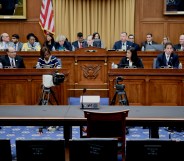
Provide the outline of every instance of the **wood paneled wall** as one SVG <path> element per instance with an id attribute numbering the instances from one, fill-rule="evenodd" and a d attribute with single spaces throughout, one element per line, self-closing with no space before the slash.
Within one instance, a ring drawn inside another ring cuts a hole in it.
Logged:
<path id="1" fill-rule="evenodd" d="M 1 19 L 0 22 L 0 34 L 4 32 L 7 32 L 11 37 L 11 35 L 16 33 L 19 34 L 20 38 L 20 41 L 25 42 L 27 42 L 26 35 L 27 37 L 27 34 L 32 32 L 33 33 L 38 37 L 40 42 L 43 42 L 44 40 L 44 35 L 41 29 L 39 24 L 39 20 L 41 5 L 41 0 L 27 0 L 27 9 L 26 7 L 27 15 L 27 19 L 25 20 L 5 20 Z"/>
<path id="2" fill-rule="evenodd" d="M 146 34 L 150 32 L 152 33 L 156 42 L 161 43 L 162 41 L 163 36 L 167 35 L 169 37 L 173 44 L 177 44 L 179 41 L 179 35 L 183 33 L 184 33 L 184 15 L 174 15 L 176 16 L 170 15 L 165 15 L 163 14 L 164 10 L 164 0 L 136 0 L 136 8 L 135 17 L 136 15 L 135 22 L 135 29 L 136 41 L 137 43 L 141 43 L 146 38 Z"/>
<path id="3" fill-rule="evenodd" d="M 179 35 L 184 32 L 184 16 L 180 15 L 180 16 L 165 15 L 163 14 L 164 8 L 164 1 L 162 0 L 136 0 L 135 24 L 135 29 L 136 41 L 137 43 L 141 43 L 146 37 L 146 33 L 151 32 L 154 36 L 154 40 L 158 42 L 161 42 L 164 35 L 170 36 L 169 37 L 174 44 L 178 43 L 179 39 Z M 34 32 L 41 42 L 41 44 L 44 40 L 44 36 L 39 24 L 39 18 L 40 12 L 41 0 L 27 0 L 27 19 L 25 20 L 0 20 L 0 33 L 6 32 L 10 35 L 16 33 L 20 35 L 20 40 L 23 42 L 27 41 L 26 39 L 26 35 L 31 32 Z"/>

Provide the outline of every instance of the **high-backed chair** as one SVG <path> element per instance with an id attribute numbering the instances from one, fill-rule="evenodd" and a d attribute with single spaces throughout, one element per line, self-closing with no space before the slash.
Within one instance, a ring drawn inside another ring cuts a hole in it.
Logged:
<path id="1" fill-rule="evenodd" d="M 112 138 L 118 138 L 118 140 L 122 142 L 122 155 L 123 161 L 125 160 L 125 145 L 126 127 L 126 118 L 128 115 L 129 110 L 121 110 L 123 111 L 111 112 L 100 112 L 84 111 L 84 115 L 87 119 L 87 137 L 92 137 L 99 138 L 97 137 L 105 138 L 103 137 Z"/>

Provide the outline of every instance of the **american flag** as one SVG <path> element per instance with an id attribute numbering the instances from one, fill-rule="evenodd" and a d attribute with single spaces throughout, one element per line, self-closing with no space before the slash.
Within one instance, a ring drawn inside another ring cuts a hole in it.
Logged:
<path id="1" fill-rule="evenodd" d="M 41 11 L 40 16 L 40 20 L 39 22 L 43 31 L 45 32 L 43 33 L 49 32 L 54 34 L 55 30 L 54 29 L 54 20 L 53 7 L 52 0 L 42 0 Z"/>

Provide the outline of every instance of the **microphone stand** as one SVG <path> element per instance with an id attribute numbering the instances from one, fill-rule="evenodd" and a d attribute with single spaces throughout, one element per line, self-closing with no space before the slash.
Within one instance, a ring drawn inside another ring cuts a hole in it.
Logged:
<path id="1" fill-rule="evenodd" d="M 83 90 L 81 102 L 81 109 L 84 109 L 83 98 L 84 95 L 86 91 L 86 88 L 83 88 Z"/>

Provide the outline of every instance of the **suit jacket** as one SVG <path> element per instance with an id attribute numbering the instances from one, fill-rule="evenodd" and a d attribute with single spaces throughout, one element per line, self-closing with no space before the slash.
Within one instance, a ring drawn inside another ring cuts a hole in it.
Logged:
<path id="1" fill-rule="evenodd" d="M 122 49 L 122 41 L 121 40 L 116 42 L 115 41 L 113 48 L 113 49 L 118 50 L 118 49 Z M 132 42 L 128 41 L 126 41 L 126 49 L 131 48 L 129 47 L 134 47 Z"/>
<path id="2" fill-rule="evenodd" d="M 156 68 L 162 68 L 160 67 L 169 65 L 173 67 L 174 68 L 178 68 L 179 64 L 179 58 L 177 54 L 173 53 L 171 53 L 168 64 L 167 65 L 167 61 L 166 58 L 165 53 L 162 53 L 157 56 L 156 64 Z"/>
<path id="3" fill-rule="evenodd" d="M 146 42 L 148 41 L 144 41 L 141 45 L 141 47 L 144 46 L 144 49 L 148 43 Z M 159 44 L 157 42 L 153 41 L 152 40 L 152 44 Z"/>
<path id="4" fill-rule="evenodd" d="M 70 42 L 66 41 L 65 41 L 63 45 L 64 48 L 70 51 L 72 51 L 72 46 Z M 57 42 L 56 41 L 55 48 L 58 52 L 60 46 L 61 45 Z"/>
<path id="5" fill-rule="evenodd" d="M 180 51 L 181 49 L 181 44 L 177 44 L 175 45 L 174 46 L 174 50 L 176 51 Z"/>
<path id="6" fill-rule="evenodd" d="M 134 43 L 133 43 L 132 47 L 134 47 L 136 51 L 140 51 L 140 46 L 138 44 Z"/>
<path id="7" fill-rule="evenodd" d="M 93 41 L 93 47 L 101 48 L 101 41 Z M 83 45 L 85 49 L 86 48 L 89 47 L 87 43 L 87 41 L 84 41 Z"/>
<path id="8" fill-rule="evenodd" d="M 74 41 L 73 43 L 72 41 L 72 45 L 73 45 L 75 49 L 78 49 L 79 47 L 78 41 Z M 82 42 L 82 46 L 84 49 L 84 42 Z"/>
<path id="9" fill-rule="evenodd" d="M 10 47 L 14 47 L 14 43 L 12 42 L 8 42 L 7 44 L 7 48 Z M 0 42 L 0 50 L 5 50 L 3 42 Z"/>
<path id="10" fill-rule="evenodd" d="M 23 43 L 22 42 L 18 42 L 18 48 L 17 46 L 16 51 L 21 51 L 22 49 Z"/>
<path id="11" fill-rule="evenodd" d="M 118 63 L 118 68 L 124 68 L 125 66 L 129 66 L 129 59 L 128 61 L 127 57 L 123 57 L 120 61 L 119 65 Z M 134 61 L 132 65 L 137 67 L 138 68 L 144 68 L 143 64 L 140 58 L 139 57 L 135 63 Z"/>
<path id="12" fill-rule="evenodd" d="M 10 67 L 11 66 L 10 61 L 8 55 L 3 55 L 2 57 L 1 55 L 0 62 L 2 63 L 3 67 L 8 67 L 6 66 Z M 24 62 L 22 57 L 21 57 L 17 55 L 16 54 L 15 61 L 16 68 L 25 68 Z"/>

